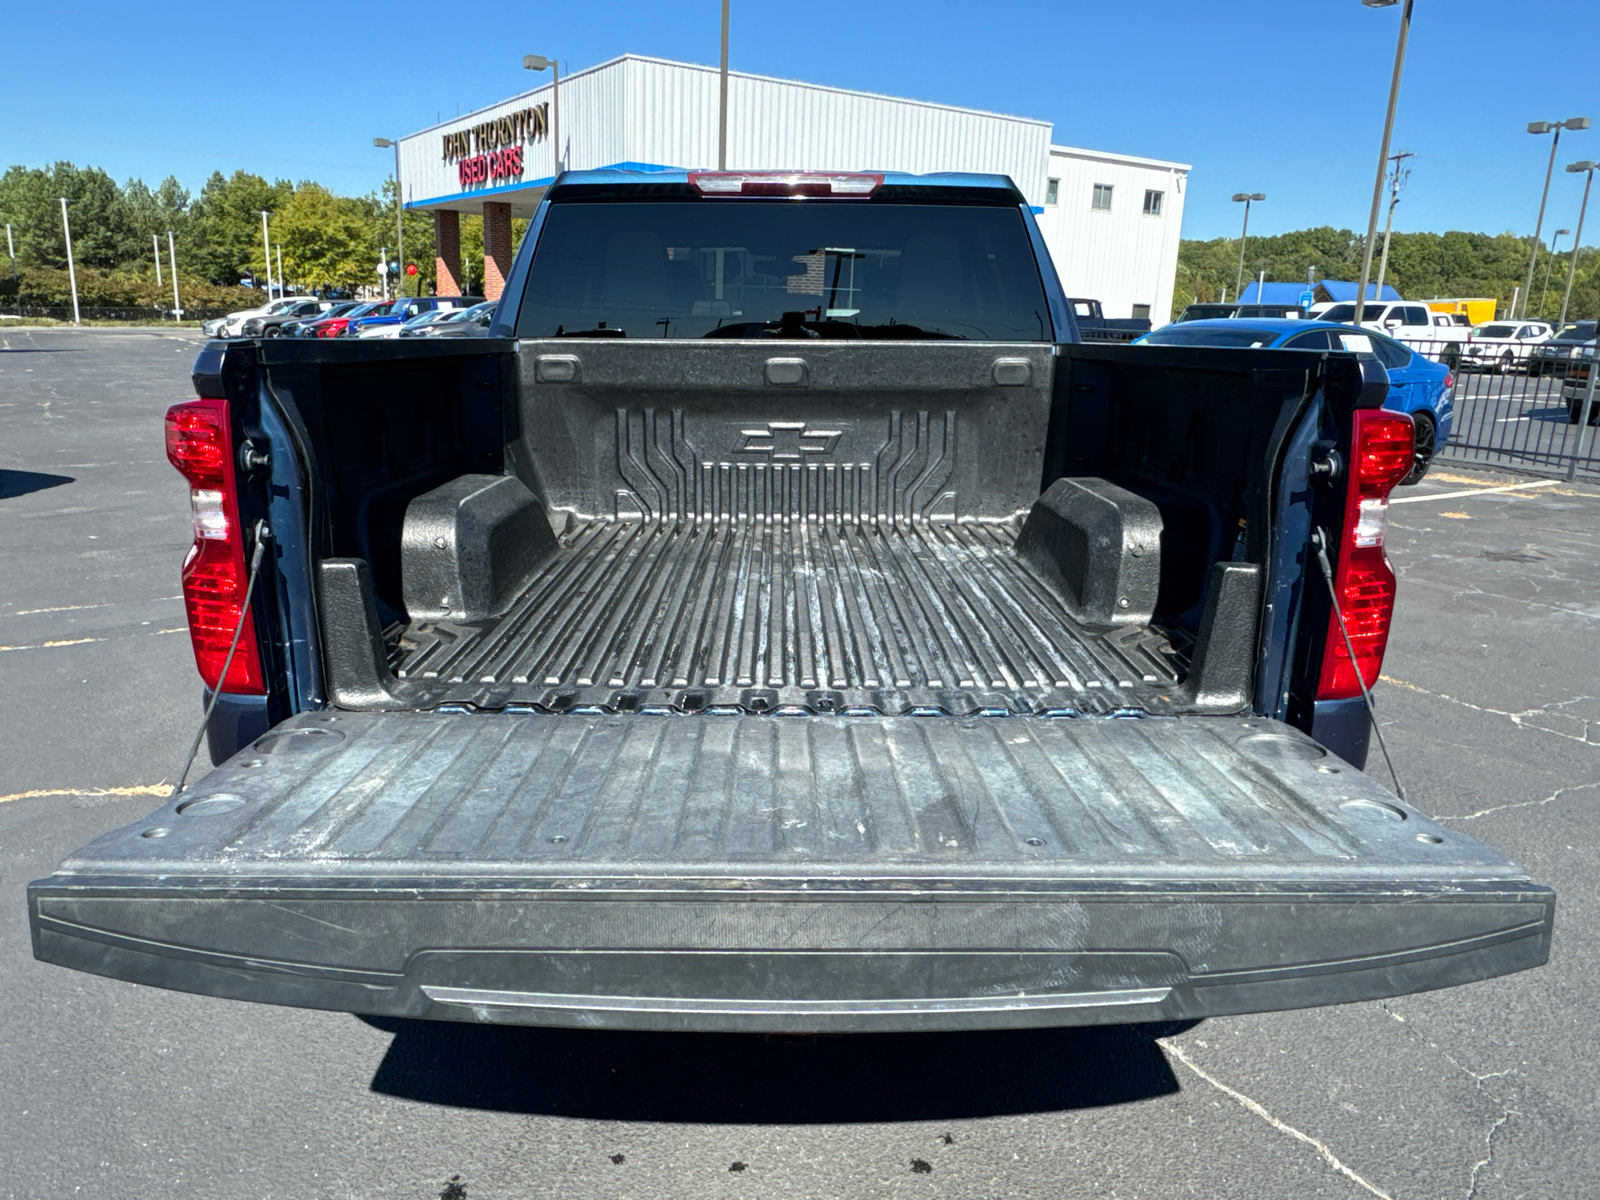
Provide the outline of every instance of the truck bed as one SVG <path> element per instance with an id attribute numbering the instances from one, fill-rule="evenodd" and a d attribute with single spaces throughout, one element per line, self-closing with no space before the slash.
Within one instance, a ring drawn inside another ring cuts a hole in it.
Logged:
<path id="1" fill-rule="evenodd" d="M 422 687 L 496 685 L 510 702 L 529 702 L 556 711 L 594 705 L 633 708 L 761 710 L 795 705 L 812 711 L 1105 713 L 1122 709 L 1167 712 L 1185 665 L 1166 636 L 1147 627 L 1093 630 L 1074 622 L 1060 597 L 1012 551 L 1020 524 L 1014 521 L 906 524 L 801 519 L 768 521 L 574 521 L 560 539 L 560 551 L 504 617 L 472 626 L 416 621 L 393 634 L 395 674 Z"/>

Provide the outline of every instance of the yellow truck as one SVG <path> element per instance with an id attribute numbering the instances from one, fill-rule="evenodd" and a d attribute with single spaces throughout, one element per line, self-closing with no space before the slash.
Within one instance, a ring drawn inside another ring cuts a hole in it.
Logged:
<path id="1" fill-rule="evenodd" d="M 1497 301 L 1492 298 L 1472 298 L 1468 299 L 1432 299 L 1426 302 L 1430 310 L 1434 312 L 1450 314 L 1464 314 L 1468 319 L 1468 324 L 1474 327 L 1495 320 L 1496 316 Z"/>

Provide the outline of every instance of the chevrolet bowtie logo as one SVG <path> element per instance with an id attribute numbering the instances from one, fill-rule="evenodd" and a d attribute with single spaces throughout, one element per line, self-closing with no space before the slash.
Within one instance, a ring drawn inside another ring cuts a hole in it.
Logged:
<path id="1" fill-rule="evenodd" d="M 740 454 L 763 454 L 774 460 L 798 461 L 809 455 L 826 455 L 834 452 L 842 431 L 809 428 L 806 422 L 768 422 L 764 428 L 741 429 L 741 441 L 733 453 Z"/>

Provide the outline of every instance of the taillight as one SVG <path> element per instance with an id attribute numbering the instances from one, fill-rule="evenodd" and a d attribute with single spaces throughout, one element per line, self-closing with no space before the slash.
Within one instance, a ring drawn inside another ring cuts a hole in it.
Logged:
<path id="1" fill-rule="evenodd" d="M 252 617 L 246 607 L 248 578 L 236 498 L 232 435 L 228 401 L 221 399 L 199 399 L 173 405 L 166 414 L 167 457 L 190 483 L 195 540 L 182 567 L 183 592 L 197 667 L 208 689 L 238 694 L 266 695 Z M 222 671 L 242 616 L 244 625 L 225 680 Z"/>
<path id="2" fill-rule="evenodd" d="M 883 184 L 884 175 L 875 173 L 813 172 L 690 172 L 689 183 L 703 196 L 758 196 L 773 197 L 860 198 L 869 197 Z"/>
<path id="3" fill-rule="evenodd" d="M 1395 577 L 1384 550 L 1387 505 L 1390 492 L 1413 468 L 1414 426 L 1411 417 L 1374 408 L 1355 412 L 1349 479 L 1334 587 L 1356 657 L 1353 661 L 1336 613 L 1330 614 L 1317 698 L 1323 700 L 1350 698 L 1361 694 L 1361 680 L 1369 689 L 1377 682 L 1390 630 L 1396 592 Z"/>
<path id="4" fill-rule="evenodd" d="M 1454 380 L 1453 373 L 1448 371 L 1443 381 L 1443 391 L 1448 392 L 1453 388 Z"/>

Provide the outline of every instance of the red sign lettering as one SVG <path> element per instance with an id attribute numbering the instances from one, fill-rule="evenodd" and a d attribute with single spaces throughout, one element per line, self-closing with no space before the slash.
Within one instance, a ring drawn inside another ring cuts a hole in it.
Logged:
<path id="1" fill-rule="evenodd" d="M 514 146 L 460 160 L 458 164 L 458 175 L 461 188 L 466 188 L 493 180 L 505 178 L 520 178 L 524 169 L 522 146 Z"/>

